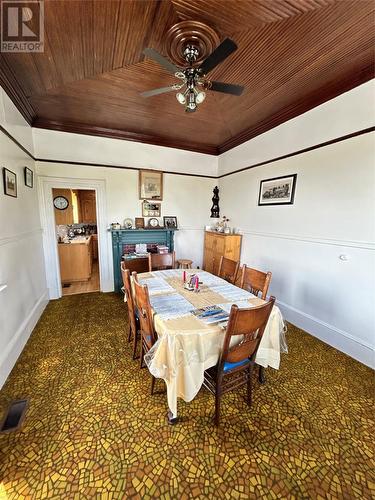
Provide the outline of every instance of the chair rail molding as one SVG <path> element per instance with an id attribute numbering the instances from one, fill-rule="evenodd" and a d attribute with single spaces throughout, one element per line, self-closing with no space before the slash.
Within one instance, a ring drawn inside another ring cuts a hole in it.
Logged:
<path id="1" fill-rule="evenodd" d="M 360 249 L 370 250 L 375 251 L 375 243 L 370 241 L 355 240 L 333 239 L 315 236 L 282 233 L 264 232 L 242 228 L 238 228 L 237 230 L 239 234 L 269 238 L 276 238 L 283 239 L 300 241 L 305 242 L 326 245 L 330 245 L 344 247 L 350 247 Z"/>
<path id="2" fill-rule="evenodd" d="M 77 189 L 84 189 L 95 190 L 96 195 L 97 224 L 99 257 L 100 291 L 105 292 L 110 292 L 114 290 L 113 277 L 113 271 L 112 250 L 110 234 L 107 230 L 107 206 L 106 181 L 99 179 L 84 179 L 63 177 L 43 176 L 38 176 L 38 183 L 39 205 L 40 211 L 41 223 L 43 231 L 43 244 L 45 261 L 47 285 L 49 290 L 49 299 L 56 299 L 62 297 L 62 292 L 59 261 L 55 225 L 52 190 L 54 188 Z"/>
<path id="3" fill-rule="evenodd" d="M 38 234 L 42 233 L 42 228 L 37 228 L 30 230 L 21 232 L 13 235 L 12 236 L 0 237 L 0 246 L 1 246 L 15 242 L 20 240 L 23 239 L 31 238 Z"/>

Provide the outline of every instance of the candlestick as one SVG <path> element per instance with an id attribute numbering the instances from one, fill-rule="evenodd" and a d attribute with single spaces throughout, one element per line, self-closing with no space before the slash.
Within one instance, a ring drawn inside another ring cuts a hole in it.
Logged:
<path id="1" fill-rule="evenodd" d="M 183 282 L 186 283 L 186 272 L 184 269 L 183 274 Z"/>

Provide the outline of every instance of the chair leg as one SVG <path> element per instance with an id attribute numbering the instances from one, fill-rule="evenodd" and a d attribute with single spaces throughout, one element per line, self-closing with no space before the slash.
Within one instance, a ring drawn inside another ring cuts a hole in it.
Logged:
<path id="1" fill-rule="evenodd" d="M 250 365 L 248 369 L 247 380 L 247 403 L 250 408 L 252 401 L 252 366 Z"/>
<path id="2" fill-rule="evenodd" d="M 219 426 L 220 418 L 220 409 L 221 397 L 221 393 L 218 391 L 216 391 L 215 396 L 215 425 L 218 426 Z"/>
<path id="3" fill-rule="evenodd" d="M 260 366 L 259 367 L 259 383 L 263 384 L 267 383 L 266 382 L 265 370 L 264 367 Z"/>
<path id="4" fill-rule="evenodd" d="M 133 339 L 133 360 L 137 359 L 138 357 L 137 353 L 138 341 L 138 336 L 139 336 L 138 332 L 136 332 Z"/>
<path id="5" fill-rule="evenodd" d="M 128 342 L 130 342 L 132 338 L 132 328 L 130 323 L 129 321 L 128 337 Z"/>
<path id="6" fill-rule="evenodd" d="M 155 384 L 156 380 L 154 376 L 152 376 L 151 385 L 151 395 L 155 394 L 154 393 Z"/>
<path id="7" fill-rule="evenodd" d="M 141 340 L 141 344 L 140 361 L 140 367 L 142 370 L 143 366 L 144 350 L 143 346 L 142 337 Z"/>

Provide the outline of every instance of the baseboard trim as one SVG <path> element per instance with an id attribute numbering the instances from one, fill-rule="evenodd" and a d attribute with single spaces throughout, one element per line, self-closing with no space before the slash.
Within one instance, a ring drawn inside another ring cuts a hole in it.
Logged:
<path id="1" fill-rule="evenodd" d="M 48 302 L 48 292 L 46 289 L 38 300 L 29 314 L 24 320 L 18 329 L 9 345 L 2 354 L 0 358 L 0 389 L 1 389 L 13 368 L 31 334 L 42 314 Z"/>
<path id="2" fill-rule="evenodd" d="M 365 341 L 359 339 L 348 333 L 304 312 L 278 300 L 277 304 L 282 312 L 283 316 L 286 320 L 304 330 L 313 336 L 371 368 L 375 369 L 375 348 Z"/>

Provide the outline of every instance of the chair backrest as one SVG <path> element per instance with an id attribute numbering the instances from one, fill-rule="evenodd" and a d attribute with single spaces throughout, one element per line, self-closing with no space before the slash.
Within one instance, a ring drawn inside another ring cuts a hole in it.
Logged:
<path id="1" fill-rule="evenodd" d="M 235 284 L 235 283 L 237 276 L 240 263 L 239 261 L 234 261 L 223 256 L 221 256 L 218 273 L 218 276 L 233 284 Z"/>
<path id="2" fill-rule="evenodd" d="M 275 297 L 271 297 L 269 301 L 260 306 L 244 309 L 240 309 L 237 305 L 232 305 L 229 319 L 225 336 L 223 348 L 219 364 L 219 370 L 223 365 L 226 361 L 232 363 L 241 361 L 247 358 L 254 360 L 267 323 L 273 306 L 275 301 Z M 243 339 L 236 345 L 230 346 L 233 336 L 243 335 Z"/>
<path id="3" fill-rule="evenodd" d="M 148 266 L 148 258 L 146 257 L 140 257 L 138 258 L 126 259 L 122 261 L 124 263 L 124 267 L 130 271 L 130 274 L 134 271 L 138 273 L 148 272 L 149 271 Z"/>
<path id="4" fill-rule="evenodd" d="M 165 254 L 149 253 L 149 271 L 157 270 L 174 269 L 175 267 L 175 251 Z"/>
<path id="5" fill-rule="evenodd" d="M 125 263 L 121 261 L 121 271 L 124 289 L 126 297 L 128 307 L 129 319 L 131 326 L 132 330 L 135 335 L 137 330 L 136 326 L 135 311 L 135 307 L 133 295 L 131 285 L 130 275 L 130 271 L 125 268 Z"/>
<path id="6" fill-rule="evenodd" d="M 135 299 L 138 311 L 138 316 L 139 318 L 141 335 L 149 346 L 150 347 L 155 343 L 156 339 L 153 324 L 153 316 L 150 302 L 149 298 L 149 294 L 147 285 L 143 285 L 138 282 L 137 273 L 132 272 Z"/>
<path id="7" fill-rule="evenodd" d="M 267 273 L 250 268 L 244 265 L 242 271 L 242 275 L 241 280 L 240 287 L 252 293 L 257 296 L 261 293 L 261 298 L 265 301 L 267 294 L 268 290 L 272 276 L 272 272 L 267 272 Z"/>

